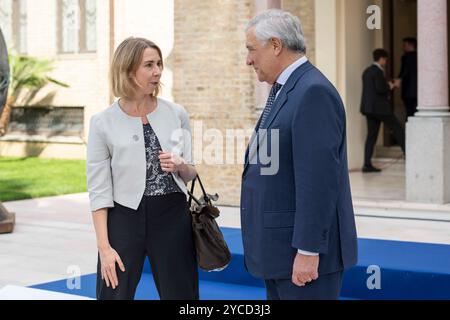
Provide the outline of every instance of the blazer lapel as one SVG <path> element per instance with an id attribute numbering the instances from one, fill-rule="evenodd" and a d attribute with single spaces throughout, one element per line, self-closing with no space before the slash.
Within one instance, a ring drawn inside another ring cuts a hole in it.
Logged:
<path id="1" fill-rule="evenodd" d="M 308 61 L 307 61 L 295 70 L 291 75 L 281 90 L 269 115 L 265 123 L 261 129 L 266 129 L 259 133 L 259 139 L 256 131 L 259 125 L 260 121 L 259 120 L 246 151 L 244 170 L 244 175 L 249 163 L 250 159 L 252 158 L 257 150 L 258 141 L 263 141 L 267 134 L 267 130 L 273 122 L 280 111 L 286 103 L 288 99 L 288 93 L 294 89 L 297 83 L 304 74 L 314 66 Z"/>

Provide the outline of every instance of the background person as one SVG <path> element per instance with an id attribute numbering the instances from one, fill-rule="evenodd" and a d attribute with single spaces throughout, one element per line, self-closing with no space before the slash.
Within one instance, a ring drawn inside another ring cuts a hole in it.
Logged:
<path id="1" fill-rule="evenodd" d="M 372 165 L 372 156 L 377 139 L 381 123 L 384 123 L 387 128 L 393 130 L 395 139 L 405 153 L 405 131 L 398 120 L 393 113 L 390 101 L 390 93 L 394 86 L 392 82 L 388 83 L 385 77 L 385 68 L 388 61 L 388 54 L 386 50 L 382 49 L 376 49 L 373 54 L 374 63 L 365 70 L 362 77 L 363 86 L 360 111 L 367 119 L 367 124 L 368 130 L 365 144 L 364 163 L 362 170 L 365 173 L 378 172 L 382 171 Z"/>

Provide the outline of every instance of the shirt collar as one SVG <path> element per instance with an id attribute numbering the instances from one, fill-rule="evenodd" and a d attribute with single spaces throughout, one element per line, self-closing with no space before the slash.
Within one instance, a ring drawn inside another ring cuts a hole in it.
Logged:
<path id="1" fill-rule="evenodd" d="M 308 60 L 306 56 L 303 56 L 303 57 L 297 60 L 286 68 L 280 75 L 278 78 L 276 82 L 282 85 L 283 87 L 293 72 L 299 67 L 308 61 Z"/>
<path id="2" fill-rule="evenodd" d="M 376 62 L 372 63 L 384 72 L 384 70 L 379 63 Z"/>

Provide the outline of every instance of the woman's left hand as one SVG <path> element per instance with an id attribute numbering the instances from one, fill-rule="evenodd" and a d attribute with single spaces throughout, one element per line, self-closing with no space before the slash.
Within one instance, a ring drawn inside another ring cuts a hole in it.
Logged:
<path id="1" fill-rule="evenodd" d="M 186 164 L 186 161 L 181 157 L 177 155 L 177 154 L 164 152 L 160 151 L 159 157 L 161 165 L 162 170 L 166 172 L 170 172 L 175 173 L 181 171 L 183 166 Z"/>

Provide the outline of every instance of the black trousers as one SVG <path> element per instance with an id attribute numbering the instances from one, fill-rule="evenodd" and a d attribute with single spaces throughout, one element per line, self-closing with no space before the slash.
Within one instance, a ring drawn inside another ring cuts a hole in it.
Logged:
<path id="1" fill-rule="evenodd" d="M 365 166 L 371 166 L 372 162 L 371 161 L 374 149 L 378 136 L 380 126 L 382 122 L 390 129 L 392 130 L 396 141 L 400 146 L 405 153 L 405 131 L 404 129 L 398 120 L 394 115 L 383 116 L 379 115 L 366 115 L 367 120 L 368 130 L 365 146 L 365 150 L 364 163 Z"/>
<path id="2" fill-rule="evenodd" d="M 107 223 L 110 246 L 117 251 L 124 264 L 126 271 L 122 272 L 116 264 L 116 271 L 119 283 L 115 290 L 106 286 L 106 282 L 101 279 L 101 269 L 100 259 L 98 260 L 97 275 L 97 299 L 104 300 L 134 300 L 136 289 L 140 280 L 145 258 L 149 258 L 153 276 L 161 300 L 199 300 L 198 275 L 196 256 L 192 233 L 191 218 L 187 211 L 186 196 L 180 192 L 166 195 L 160 196 L 144 196 L 137 210 L 128 208 L 116 203 L 114 208 L 109 209 Z"/>
<path id="3" fill-rule="evenodd" d="M 405 106 L 406 112 L 408 118 L 414 116 L 415 113 L 417 112 L 418 100 L 417 98 L 403 98 L 403 102 Z"/>
<path id="4" fill-rule="evenodd" d="M 318 279 L 307 284 L 303 287 L 299 287 L 292 283 L 292 279 L 270 280 L 265 280 L 266 291 L 267 295 L 267 300 L 335 300 L 339 299 L 341 289 L 343 280 L 343 270 L 335 273 L 325 275 L 321 275 Z"/>

